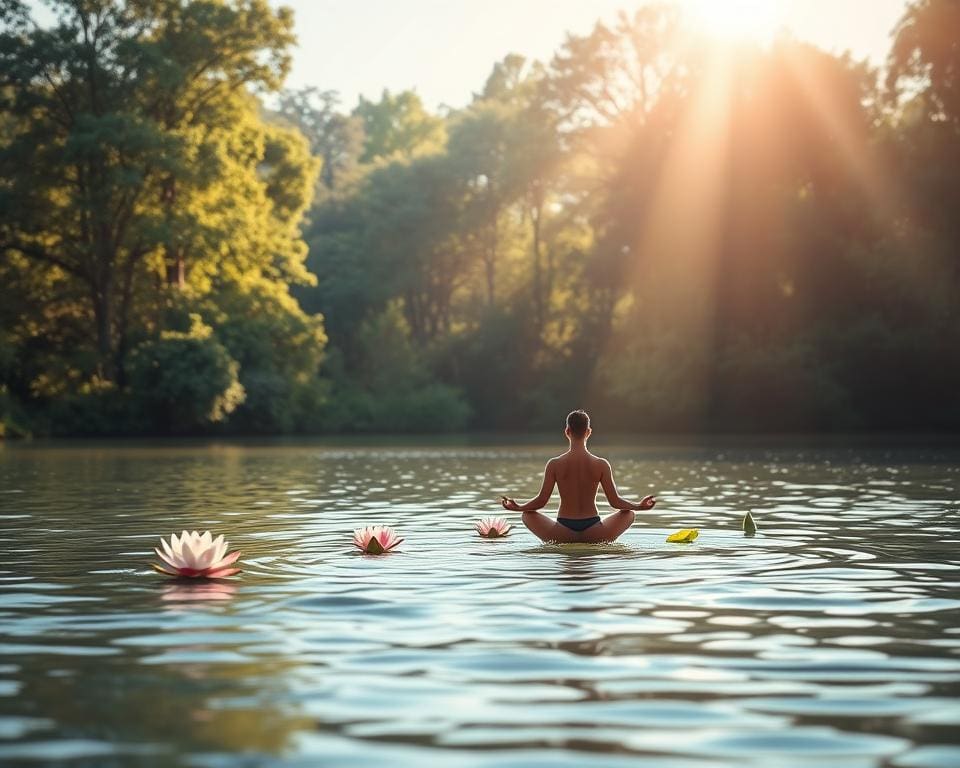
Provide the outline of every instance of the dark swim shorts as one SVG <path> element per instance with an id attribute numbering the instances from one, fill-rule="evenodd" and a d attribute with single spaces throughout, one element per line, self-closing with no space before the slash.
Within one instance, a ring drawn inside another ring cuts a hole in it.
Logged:
<path id="1" fill-rule="evenodd" d="M 587 518 L 570 518 L 558 517 L 557 522 L 576 532 L 581 532 L 602 521 L 599 515 Z"/>

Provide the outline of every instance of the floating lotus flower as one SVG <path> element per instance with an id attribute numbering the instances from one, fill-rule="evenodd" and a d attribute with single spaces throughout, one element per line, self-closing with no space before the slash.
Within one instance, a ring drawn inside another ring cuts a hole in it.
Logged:
<path id="1" fill-rule="evenodd" d="M 369 526 L 355 530 L 353 540 L 354 545 L 367 554 L 379 555 L 390 551 L 403 541 L 392 528 L 385 526 Z"/>
<path id="2" fill-rule="evenodd" d="M 742 526 L 745 536 L 753 536 L 757 533 L 758 528 L 752 514 L 748 511 L 744 517 L 742 522 Z"/>
<path id="3" fill-rule="evenodd" d="M 240 550 L 227 554 L 228 545 L 222 534 L 214 538 L 209 531 L 203 533 L 183 531 L 179 539 L 175 534 L 171 535 L 169 543 L 161 537 L 162 550 L 155 548 L 155 552 L 163 562 L 163 566 L 151 563 L 155 570 L 170 576 L 180 577 L 216 579 L 234 575 L 240 572 L 239 568 L 231 567 L 240 556 Z"/>
<path id="4" fill-rule="evenodd" d="M 666 537 L 666 541 L 670 543 L 689 543 L 694 541 L 698 537 L 699 533 L 698 529 L 682 529 Z"/>
<path id="5" fill-rule="evenodd" d="M 507 536 L 512 527 L 505 519 L 501 517 L 495 518 L 488 518 L 480 520 L 475 524 L 476 530 L 481 537 L 488 538 L 499 538 Z"/>

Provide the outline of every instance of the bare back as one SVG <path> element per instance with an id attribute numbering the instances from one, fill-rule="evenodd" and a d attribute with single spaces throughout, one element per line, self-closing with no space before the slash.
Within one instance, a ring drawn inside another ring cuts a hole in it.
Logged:
<path id="1" fill-rule="evenodd" d="M 590 433 L 589 426 L 584 437 L 572 438 L 568 427 L 566 434 L 571 444 L 569 451 L 547 462 L 540 491 L 536 497 L 522 504 L 506 496 L 500 498 L 504 509 L 522 512 L 524 525 L 543 541 L 564 542 L 590 542 L 613 541 L 633 523 L 635 510 L 648 510 L 655 504 L 654 496 L 646 496 L 639 504 L 623 498 L 618 490 L 608 461 L 592 454 L 586 449 L 585 442 Z M 555 487 L 559 488 L 561 500 L 556 521 L 538 511 L 547 505 Z M 598 487 L 602 487 L 608 503 L 618 511 L 600 520 L 595 500 Z M 571 519 L 586 520 L 583 524 L 571 525 Z"/>
<path id="2" fill-rule="evenodd" d="M 550 461 L 560 495 L 560 504 L 557 515 L 561 517 L 572 518 L 588 518 L 598 515 L 596 500 L 597 490 L 605 476 L 609 476 L 609 463 L 585 450 L 572 450 Z"/>

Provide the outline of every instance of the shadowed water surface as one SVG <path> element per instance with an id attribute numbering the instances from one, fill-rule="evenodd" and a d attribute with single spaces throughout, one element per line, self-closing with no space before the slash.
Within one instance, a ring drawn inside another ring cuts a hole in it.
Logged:
<path id="1" fill-rule="evenodd" d="M 545 458 L 558 446 L 383 446 L 259 445 L 0 447 L 0 764 L 104 766 L 554 766 L 889 766 L 893 768 L 945 768 L 960 765 L 960 569 L 957 453 L 952 449 L 610 448 L 623 494 L 657 493 L 661 502 L 614 546 L 541 546 L 522 528 L 500 542 L 480 540 L 472 531 L 474 519 L 496 513 L 497 494 L 535 495 Z M 159 536 L 186 528 L 223 532 L 243 553 L 244 575 L 226 583 L 180 583 L 161 578 L 146 567 Z M 393 524 L 407 538 L 400 553 L 374 558 L 351 552 L 351 529 L 369 523 Z M 694 545 L 666 545 L 666 534 L 682 526 L 702 529 Z M 751 508 L 762 530 L 754 539 L 742 536 L 739 520 Z"/>

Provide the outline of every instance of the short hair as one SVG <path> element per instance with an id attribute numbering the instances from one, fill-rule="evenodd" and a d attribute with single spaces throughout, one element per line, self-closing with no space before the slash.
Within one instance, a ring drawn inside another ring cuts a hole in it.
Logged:
<path id="1" fill-rule="evenodd" d="M 566 419 L 566 426 L 570 431 L 572 435 L 579 438 L 584 436 L 590 427 L 590 417 L 583 409 L 578 409 L 569 413 Z"/>

